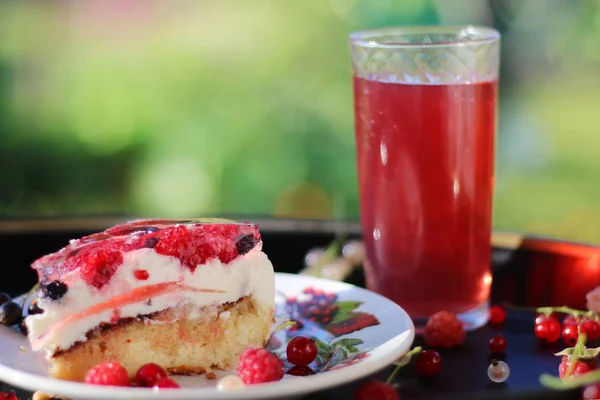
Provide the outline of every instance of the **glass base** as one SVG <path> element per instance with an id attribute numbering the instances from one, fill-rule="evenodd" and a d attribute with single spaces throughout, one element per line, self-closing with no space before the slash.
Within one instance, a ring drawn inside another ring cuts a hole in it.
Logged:
<path id="1" fill-rule="evenodd" d="M 489 302 L 483 302 L 480 306 L 457 315 L 462 322 L 466 331 L 473 331 L 485 325 L 489 319 Z M 423 318 L 413 318 L 413 322 L 415 326 L 416 335 L 422 335 L 424 327 L 427 322 L 427 317 Z"/>

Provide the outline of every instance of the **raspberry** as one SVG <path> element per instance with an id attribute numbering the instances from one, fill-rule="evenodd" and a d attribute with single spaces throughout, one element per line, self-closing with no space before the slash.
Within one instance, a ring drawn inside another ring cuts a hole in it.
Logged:
<path id="1" fill-rule="evenodd" d="M 144 387 L 152 387 L 158 381 L 162 379 L 167 377 L 167 373 L 165 371 L 160 365 L 153 363 L 148 363 L 139 368 L 136 374 L 135 378 L 135 382 L 137 386 Z"/>
<path id="2" fill-rule="evenodd" d="M 281 380 L 284 374 L 284 364 L 278 357 L 263 348 L 247 348 L 241 353 L 237 367 L 237 375 L 242 379 L 245 384 L 255 384 Z"/>
<path id="3" fill-rule="evenodd" d="M 576 363 L 571 374 L 568 376 L 576 376 L 584 374 L 588 372 L 597 368 L 597 361 L 595 358 L 591 359 L 584 359 L 582 358 L 575 360 L 570 359 L 569 356 L 563 356 L 560 364 L 558 369 L 560 378 L 564 379 L 571 363 L 575 362 Z"/>
<path id="4" fill-rule="evenodd" d="M 107 283 L 123 261 L 122 253 L 118 250 L 106 249 L 99 249 L 98 251 L 86 255 L 88 256 L 81 261 L 84 263 L 80 271 L 83 279 L 90 285 L 99 289 Z"/>
<path id="5" fill-rule="evenodd" d="M 89 370 L 88 371 L 85 378 L 85 382 L 89 384 L 116 386 L 131 386 L 127 371 L 122 365 L 117 362 L 107 362 L 96 365 Z"/>
<path id="6" fill-rule="evenodd" d="M 154 383 L 153 387 L 156 388 L 164 389 L 169 388 L 180 388 L 179 384 L 172 379 L 167 377 L 160 379 Z"/>
<path id="7" fill-rule="evenodd" d="M 372 381 L 363 384 L 355 391 L 353 399 L 356 400 L 370 400 L 374 399 L 381 400 L 401 400 L 396 390 L 391 386 L 383 382 Z"/>
<path id="8" fill-rule="evenodd" d="M 430 317 L 424 329 L 423 338 L 428 347 L 449 348 L 461 345 L 464 341 L 466 334 L 462 322 L 457 318 L 456 314 L 446 311 L 441 311 L 431 316 Z"/>

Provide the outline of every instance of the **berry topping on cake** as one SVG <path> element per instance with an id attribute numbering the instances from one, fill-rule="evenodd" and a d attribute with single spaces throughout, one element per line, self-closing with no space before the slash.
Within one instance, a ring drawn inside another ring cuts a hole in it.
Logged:
<path id="1" fill-rule="evenodd" d="M 183 221 L 171 220 L 142 220 L 116 226 L 99 233 L 93 234 L 74 241 L 59 251 L 41 258 L 33 263 L 33 268 L 37 270 L 39 275 L 43 294 L 54 300 L 60 299 L 68 287 L 60 281 L 64 275 L 74 270 L 79 270 L 82 278 L 91 286 L 100 289 L 108 282 L 123 262 L 124 254 L 134 250 L 147 248 L 153 249 L 159 254 L 178 258 L 182 264 L 193 272 L 198 266 L 214 259 L 220 260 L 223 264 L 227 264 L 239 256 L 248 253 L 261 241 L 257 225 L 223 220 L 200 219 Z M 140 280 L 148 279 L 136 276 Z"/>
<path id="2" fill-rule="evenodd" d="M 99 364 L 91 368 L 87 373 L 84 381 L 89 384 L 116 386 L 130 386 L 130 382 L 127 371 L 122 365 L 116 362 L 108 362 Z"/>
<path id="3" fill-rule="evenodd" d="M 107 283 L 123 261 L 122 253 L 118 250 L 108 249 L 100 249 L 90 254 L 86 254 L 87 258 L 83 259 L 84 255 L 80 255 L 82 265 L 80 270 L 82 278 L 90 285 L 99 289 Z"/>
<path id="4" fill-rule="evenodd" d="M 34 315 L 43 313 L 43 309 L 39 307 L 38 301 L 37 299 L 33 299 L 29 305 L 27 311 L 27 315 Z"/>
<path id="5" fill-rule="evenodd" d="M 251 234 L 249 234 L 244 236 L 237 240 L 236 245 L 237 250 L 239 255 L 242 255 L 248 253 L 251 249 L 255 247 L 257 240 L 255 236 Z"/>
<path id="6" fill-rule="evenodd" d="M 149 271 L 137 269 L 139 270 L 134 270 L 133 273 L 134 277 L 139 280 L 147 280 L 149 277 L 149 273 L 147 272 Z"/>
<path id="7" fill-rule="evenodd" d="M 53 300 L 58 300 L 63 297 L 66 293 L 68 289 L 66 285 L 62 281 L 58 280 L 53 280 L 46 284 L 40 284 L 40 293 L 42 297 L 47 297 Z"/>
<path id="8" fill-rule="evenodd" d="M 150 237 L 146 239 L 145 240 L 142 246 L 142 247 L 147 248 L 154 248 L 158 242 L 158 238 L 156 237 Z"/>

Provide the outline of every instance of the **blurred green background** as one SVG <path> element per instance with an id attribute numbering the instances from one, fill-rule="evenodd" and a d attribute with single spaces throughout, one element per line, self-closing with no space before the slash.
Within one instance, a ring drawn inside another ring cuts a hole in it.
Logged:
<path id="1" fill-rule="evenodd" d="M 503 35 L 502 68 L 494 224 L 496 228 L 550 235 L 600 244 L 600 1 L 591 0 L 438 0 L 213 0 L 209 1 L 55 0 L 20 1 L 4 0 L 0 4 L 0 213 L 4 218 L 66 215 L 95 215 L 176 216 L 233 214 L 305 218 L 357 219 L 358 215 L 351 90 L 347 38 L 350 31 L 397 25 L 448 24 L 482 24 L 496 27 Z"/>

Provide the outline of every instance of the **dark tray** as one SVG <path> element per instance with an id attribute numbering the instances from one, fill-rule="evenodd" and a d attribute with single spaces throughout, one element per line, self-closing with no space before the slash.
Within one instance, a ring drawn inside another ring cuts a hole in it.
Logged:
<path id="1" fill-rule="evenodd" d="M 580 309 L 585 308 L 585 294 L 600 284 L 600 248 L 586 245 L 542 238 L 494 232 L 492 303 L 506 305 L 508 312 L 506 324 L 500 329 L 485 327 L 469 334 L 463 348 L 442 352 L 444 367 L 440 376 L 426 380 L 417 378 L 410 366 L 405 367 L 397 377 L 402 399 L 450 399 L 473 400 L 512 399 L 516 400 L 553 399 L 580 399 L 579 390 L 553 391 L 540 387 L 538 380 L 541 373 L 557 374 L 558 359 L 552 352 L 563 348 L 559 345 L 555 348 L 540 348 L 533 334 L 534 308 L 538 306 L 569 306 Z M 15 295 L 25 292 L 36 282 L 37 277 L 29 267 L 30 262 L 37 257 L 62 247 L 69 239 L 93 232 L 122 221 L 114 219 L 87 219 L 83 220 L 6 221 L 0 223 L 0 290 Z M 355 223 L 337 223 L 317 221 L 258 220 L 264 240 L 264 248 L 278 272 L 298 272 L 302 267 L 305 253 L 311 248 L 327 246 L 336 236 L 359 238 L 359 226 Z M 494 384 L 487 377 L 487 367 L 490 362 L 487 341 L 496 331 L 501 331 L 509 340 L 505 360 L 511 368 L 510 378 L 503 384 Z M 306 399 L 349 399 L 361 381 L 304 397 Z M 0 391 L 15 390 L 21 400 L 30 399 L 32 394 L 0 384 Z M 346 280 L 360 286 L 364 285 L 362 271 L 357 271 Z M 388 366 L 374 377 L 384 380 L 393 369 Z"/>

